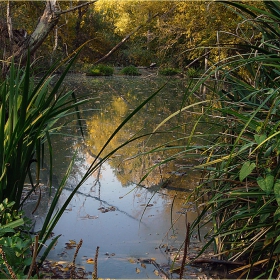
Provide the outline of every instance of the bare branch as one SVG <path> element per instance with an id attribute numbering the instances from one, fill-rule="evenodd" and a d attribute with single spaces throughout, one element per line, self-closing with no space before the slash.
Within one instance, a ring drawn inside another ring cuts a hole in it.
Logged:
<path id="1" fill-rule="evenodd" d="M 56 14 L 59 15 L 71 12 L 76 10 L 82 7 L 87 6 L 94 3 L 98 1 L 99 0 L 93 0 L 89 2 L 87 2 L 82 4 L 69 9 L 62 11 L 60 11 Z"/>

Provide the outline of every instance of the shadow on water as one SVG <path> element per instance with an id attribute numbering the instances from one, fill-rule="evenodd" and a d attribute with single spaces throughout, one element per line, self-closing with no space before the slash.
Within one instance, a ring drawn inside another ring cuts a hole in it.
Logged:
<path id="1" fill-rule="evenodd" d="M 138 141 L 124 147 L 93 174 L 77 193 L 54 230 L 54 235 L 62 234 L 48 258 L 58 262 L 72 261 L 75 246 L 69 247 L 69 242 L 75 244 L 82 238 L 83 244 L 75 262 L 88 272 L 93 271 L 93 266 L 88 260 L 94 258 L 96 247 L 100 247 L 98 259 L 98 278 L 156 278 L 167 277 L 178 278 L 178 274 L 170 274 L 169 270 L 174 259 L 180 261 L 180 252 L 185 236 L 185 213 L 187 212 L 190 223 L 196 216 L 195 203 L 185 203 L 186 198 L 198 183 L 200 174 L 190 170 L 195 161 L 182 159 L 168 163 L 154 169 L 149 176 L 138 185 L 150 166 L 155 166 L 162 159 L 170 156 L 168 150 L 135 158 L 135 156 L 151 148 L 175 140 L 174 133 L 187 135 L 192 125 L 186 125 L 173 132 L 154 136 L 144 141 Z M 77 95 L 84 96 L 90 95 L 93 99 L 81 110 L 87 129 L 86 148 L 78 138 L 72 137 L 77 129 L 75 125 L 69 126 L 61 133 L 65 136 L 57 135 L 53 136 L 53 148 L 56 156 L 54 161 L 55 179 L 52 186 L 57 187 L 74 153 L 78 148 L 78 153 L 73 170 L 59 202 L 58 207 L 63 204 L 71 191 L 77 184 L 100 149 L 123 118 L 164 82 L 160 79 L 126 78 L 121 77 L 108 79 L 87 77 L 80 75 L 70 75 L 67 79 L 67 85 L 75 90 Z M 115 148 L 123 142 L 141 131 L 149 132 L 168 115 L 177 110 L 183 98 L 185 85 L 183 80 L 173 80 L 164 88 L 162 93 L 140 111 L 109 144 L 108 151 Z M 42 205 L 33 216 L 35 222 L 34 231 L 39 230 L 50 201 L 48 188 L 46 189 Z M 200 246 L 196 236 L 192 236 L 191 249 L 194 254 Z M 189 267 L 186 279 L 199 275 L 199 269 Z M 26 209 L 30 216 L 36 202 L 36 196 L 30 203 Z M 186 112 L 180 116 L 193 122 L 193 116 Z M 175 127 L 178 123 L 178 119 L 174 119 L 169 125 Z M 42 186 L 47 185 L 48 178 L 42 178 Z"/>

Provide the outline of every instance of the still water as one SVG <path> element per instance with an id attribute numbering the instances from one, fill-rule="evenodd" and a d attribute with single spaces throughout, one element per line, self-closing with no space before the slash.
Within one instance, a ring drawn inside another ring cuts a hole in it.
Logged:
<path id="1" fill-rule="evenodd" d="M 195 204 L 191 202 L 186 203 L 186 199 L 198 183 L 200 174 L 192 172 L 191 167 L 196 162 L 181 155 L 181 149 L 163 149 L 148 155 L 136 156 L 160 145 L 172 146 L 180 134 L 182 144 L 188 140 L 195 114 L 184 112 L 163 126 L 162 130 L 170 132 L 141 138 L 127 145 L 118 151 L 91 176 L 74 197 L 55 229 L 54 236 L 62 234 L 48 258 L 59 262 L 72 261 L 75 249 L 71 244 L 77 243 L 82 239 L 83 243 L 76 260 L 77 264 L 89 272 L 93 272 L 93 265 L 88 261 L 94 258 L 97 246 L 99 247 L 98 264 L 98 278 L 145 278 L 159 278 L 163 277 L 155 263 L 146 263 L 145 260 L 152 260 L 168 273 L 173 260 L 184 241 L 186 232 L 185 213 L 188 212 L 188 222 L 192 221 L 196 215 Z M 112 140 L 100 158 L 104 157 L 108 152 L 134 136 L 151 132 L 163 119 L 179 109 L 184 99 L 186 81 L 180 79 L 164 80 L 158 77 L 129 77 L 97 78 L 80 75 L 69 75 L 66 80 L 66 86 L 75 89 L 76 97 L 91 98 L 89 102 L 81 107 L 81 116 L 87 129 L 85 144 L 81 138 L 73 137 L 78 129 L 75 122 L 69 122 L 65 129 L 53 136 L 53 150 L 55 155 L 53 188 L 58 186 L 75 151 L 78 151 L 72 173 L 63 192 L 58 207 L 66 200 L 70 192 L 77 184 L 106 141 L 123 119 L 151 94 L 167 82 L 165 86 L 153 100 L 134 116 Z M 44 202 L 34 215 L 35 230 L 39 230 L 48 206 L 48 194 L 46 193 Z M 193 278 L 198 275 L 198 270 L 190 267 L 184 278 Z M 160 166 L 156 164 L 177 153 L 177 159 Z M 199 245 L 199 241 L 192 239 L 192 249 Z M 149 176 L 141 181 L 146 172 L 150 172 Z M 178 274 L 174 273 L 169 277 L 178 278 Z M 41 183 L 47 184 L 47 176 Z M 184 123 L 178 130 L 178 123 Z M 167 179 L 168 183 L 159 188 Z M 28 209 L 32 211 L 32 203 Z M 175 266 L 180 266 L 180 260 Z M 89 273 L 88 278 L 93 277 Z"/>

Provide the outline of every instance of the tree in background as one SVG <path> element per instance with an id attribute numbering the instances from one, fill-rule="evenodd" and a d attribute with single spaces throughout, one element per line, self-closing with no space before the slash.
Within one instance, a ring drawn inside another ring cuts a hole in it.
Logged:
<path id="1" fill-rule="evenodd" d="M 237 14 L 222 3 L 211 1 L 136 1 L 94 0 L 87 2 L 77 0 L 73 1 L 65 1 L 49 0 L 45 2 L 41 1 L 8 1 L 0 2 L 0 13 L 1 17 L 0 26 L 1 31 L 0 40 L 1 47 L 0 54 L 4 61 L 2 72 L 6 71 L 7 64 L 13 55 L 16 61 L 24 61 L 28 47 L 34 58 L 43 57 L 42 63 L 44 67 L 54 60 L 66 57 L 85 42 L 89 41 L 78 59 L 83 63 L 94 63 L 109 53 L 105 61 L 107 63 L 126 66 L 130 64 L 148 66 L 154 61 L 159 65 L 185 68 L 191 61 L 196 60 L 197 67 L 204 66 L 206 57 L 209 64 L 219 61 L 235 52 L 243 52 L 240 48 L 236 49 L 237 43 L 245 43 L 250 37 L 252 42 L 258 39 L 258 34 L 248 22 L 242 22 Z M 257 7 L 261 7 L 264 3 L 250 1 Z M 208 47 L 213 47 L 208 54 Z M 115 52 L 110 53 L 116 46 Z"/>
<path id="2" fill-rule="evenodd" d="M 57 0 L 49 0 L 45 2 L 44 8 L 42 11 L 37 24 L 29 35 L 23 25 L 20 29 L 13 29 L 13 19 L 12 6 L 10 0 L 0 5 L 6 5 L 6 21 L 2 20 L 0 23 L 1 35 L 0 40 L 3 47 L 2 55 L 3 57 L 3 61 L 2 74 L 5 75 L 9 69 L 9 65 L 12 59 L 17 62 L 25 63 L 29 51 L 32 56 L 42 44 L 50 33 L 57 25 L 61 16 L 67 13 L 72 12 L 95 2 L 97 1 L 85 2 L 80 5 L 79 1 L 77 6 L 71 7 L 64 10 L 61 8 Z M 33 2 L 29 4 L 21 2 L 19 5 L 17 12 L 19 13 L 28 11 L 28 6 L 32 5 Z M 18 20 L 17 25 L 21 24 Z M 32 19 L 34 19 L 32 13 Z"/>

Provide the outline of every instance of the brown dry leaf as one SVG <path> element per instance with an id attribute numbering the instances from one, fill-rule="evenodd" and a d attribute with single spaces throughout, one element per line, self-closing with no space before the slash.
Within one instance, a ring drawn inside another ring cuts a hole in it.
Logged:
<path id="1" fill-rule="evenodd" d="M 69 267 L 63 267 L 62 266 L 61 271 L 69 271 Z"/>
<path id="2" fill-rule="evenodd" d="M 68 240 L 70 241 L 65 243 L 66 245 L 66 249 L 71 249 L 75 247 L 77 246 L 75 245 L 77 245 L 75 240 Z"/>
<path id="3" fill-rule="evenodd" d="M 52 262 L 51 265 L 51 267 L 56 267 L 58 263 L 56 262 Z"/>
<path id="4" fill-rule="evenodd" d="M 127 260 L 131 263 L 136 263 L 135 259 L 131 258 L 130 258 Z"/>
<path id="5" fill-rule="evenodd" d="M 159 271 L 158 270 L 154 270 L 154 274 L 157 276 L 159 276 Z"/>
<path id="6" fill-rule="evenodd" d="M 141 272 L 139 268 L 136 268 L 136 273 L 139 274 Z"/>
<path id="7" fill-rule="evenodd" d="M 142 267 L 146 269 L 146 265 L 143 263 L 141 263 L 141 267 Z"/>
<path id="8" fill-rule="evenodd" d="M 89 264 L 94 264 L 94 259 L 90 258 L 85 261 Z"/>
<path id="9" fill-rule="evenodd" d="M 156 261 L 156 258 L 151 258 L 151 261 Z"/>

